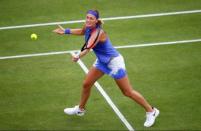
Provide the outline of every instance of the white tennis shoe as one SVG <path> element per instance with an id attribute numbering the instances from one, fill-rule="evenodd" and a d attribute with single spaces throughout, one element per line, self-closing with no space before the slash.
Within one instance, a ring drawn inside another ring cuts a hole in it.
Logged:
<path id="1" fill-rule="evenodd" d="M 154 111 L 152 112 L 146 112 L 146 120 L 144 124 L 145 127 L 150 127 L 155 123 L 155 119 L 156 119 L 160 112 L 158 109 L 154 108 L 153 107 Z"/>
<path id="2" fill-rule="evenodd" d="M 64 113 L 70 115 L 74 115 L 83 116 L 85 114 L 85 110 L 81 110 L 77 104 L 75 107 L 71 108 L 66 108 L 64 109 Z"/>

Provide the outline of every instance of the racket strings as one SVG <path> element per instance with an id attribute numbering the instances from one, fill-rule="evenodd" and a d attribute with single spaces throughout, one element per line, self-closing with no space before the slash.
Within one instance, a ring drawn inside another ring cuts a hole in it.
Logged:
<path id="1" fill-rule="evenodd" d="M 98 39 L 100 32 L 101 29 L 98 29 L 98 33 L 93 43 L 90 47 L 87 47 L 89 39 L 90 39 L 91 35 L 92 34 L 89 35 L 84 45 L 82 46 L 81 51 L 83 51 L 83 50 L 92 48 L 96 43 Z"/>

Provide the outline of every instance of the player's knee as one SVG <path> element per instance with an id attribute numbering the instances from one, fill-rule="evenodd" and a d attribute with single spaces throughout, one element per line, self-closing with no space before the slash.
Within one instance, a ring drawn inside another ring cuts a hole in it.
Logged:
<path id="1" fill-rule="evenodd" d="M 132 91 L 128 90 L 124 91 L 123 92 L 124 96 L 129 97 L 133 96 L 132 95 Z"/>
<path id="2" fill-rule="evenodd" d="M 87 80 L 83 81 L 83 88 L 85 89 L 89 89 L 93 84 L 89 81 L 85 81 Z"/>

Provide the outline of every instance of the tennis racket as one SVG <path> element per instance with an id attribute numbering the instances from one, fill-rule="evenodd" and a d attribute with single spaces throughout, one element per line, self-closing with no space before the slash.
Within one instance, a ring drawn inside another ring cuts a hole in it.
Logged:
<path id="1" fill-rule="evenodd" d="M 82 46 L 81 51 L 85 50 L 86 49 L 91 49 L 96 43 L 98 39 L 100 32 L 101 29 L 99 27 L 98 32 L 93 44 L 89 47 L 88 46 L 88 42 L 91 36 L 92 35 L 89 35 L 84 45 Z"/>

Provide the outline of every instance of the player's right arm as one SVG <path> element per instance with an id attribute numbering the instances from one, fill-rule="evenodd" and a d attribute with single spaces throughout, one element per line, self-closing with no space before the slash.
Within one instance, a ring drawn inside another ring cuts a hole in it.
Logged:
<path id="1" fill-rule="evenodd" d="M 70 29 L 70 34 L 77 35 L 84 35 L 84 29 L 83 28 L 81 29 Z"/>
<path id="2" fill-rule="evenodd" d="M 83 28 L 75 29 L 68 29 L 70 28 L 64 29 L 62 26 L 58 25 L 58 29 L 57 27 L 54 31 L 53 29 L 53 32 L 61 35 L 66 34 L 79 35 L 84 35 L 85 29 L 85 25 Z"/>

